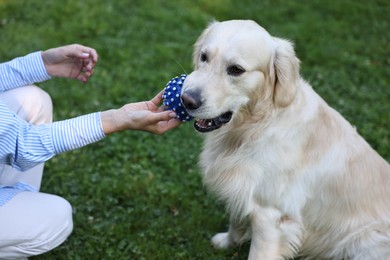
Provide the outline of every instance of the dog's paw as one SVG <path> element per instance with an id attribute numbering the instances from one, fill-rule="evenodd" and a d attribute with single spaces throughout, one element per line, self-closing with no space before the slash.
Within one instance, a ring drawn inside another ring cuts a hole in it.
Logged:
<path id="1" fill-rule="evenodd" d="M 213 246 L 218 249 L 225 249 L 229 248 L 233 244 L 229 236 L 229 233 L 227 232 L 223 233 L 219 233 L 213 236 L 211 240 Z"/>

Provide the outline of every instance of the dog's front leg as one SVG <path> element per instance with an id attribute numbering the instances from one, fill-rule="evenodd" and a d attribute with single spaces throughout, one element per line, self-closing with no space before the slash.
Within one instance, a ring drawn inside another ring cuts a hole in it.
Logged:
<path id="1" fill-rule="evenodd" d="M 237 244 L 240 244 L 250 239 L 249 220 L 248 218 L 240 220 L 238 220 L 233 217 L 230 218 L 230 223 L 228 232 L 220 233 L 214 235 L 211 241 L 214 247 L 218 248 L 219 249 L 225 249 L 229 247 L 233 246 Z"/>
<path id="2" fill-rule="evenodd" d="M 250 218 L 250 222 L 252 233 L 252 237 L 249 255 L 249 260 L 256 260 L 263 259 L 272 260 L 290 258 L 294 257 L 301 243 L 302 232 L 303 228 L 299 221 L 295 221 L 291 218 L 285 215 L 280 211 L 274 208 L 268 208 L 256 207 L 252 213 Z"/>

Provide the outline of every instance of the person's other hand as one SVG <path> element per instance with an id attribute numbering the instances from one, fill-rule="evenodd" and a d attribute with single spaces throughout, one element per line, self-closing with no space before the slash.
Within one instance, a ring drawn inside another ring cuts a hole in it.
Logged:
<path id="1" fill-rule="evenodd" d="M 86 83 L 93 74 L 95 65 L 98 59 L 98 55 L 96 51 L 92 48 L 77 44 L 70 45 L 49 49 L 42 52 L 42 58 L 47 71 L 49 75 L 59 77 L 63 77 L 75 79 L 79 80 Z"/>

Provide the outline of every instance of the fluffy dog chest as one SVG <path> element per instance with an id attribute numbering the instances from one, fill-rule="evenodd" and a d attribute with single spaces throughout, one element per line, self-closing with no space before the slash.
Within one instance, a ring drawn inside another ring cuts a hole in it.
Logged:
<path id="1" fill-rule="evenodd" d="M 268 145 L 263 143 L 248 143 L 244 146 L 241 146 L 232 152 L 227 152 L 212 146 L 206 146 L 201 155 L 201 164 L 203 168 L 204 182 L 209 189 L 216 194 L 223 200 L 227 202 L 228 210 L 234 214 L 243 216 L 250 213 L 255 205 L 278 208 L 285 212 L 296 213 L 302 204 L 303 191 L 302 182 L 297 181 L 295 176 L 289 174 L 289 167 L 285 167 L 288 163 L 282 167 L 278 161 L 280 162 L 280 157 L 285 157 L 287 161 L 294 161 L 294 154 L 283 154 L 289 152 L 287 148 L 277 150 L 277 146 Z M 253 149 L 255 145 L 257 149 Z M 262 149 L 258 149 L 260 145 Z"/>

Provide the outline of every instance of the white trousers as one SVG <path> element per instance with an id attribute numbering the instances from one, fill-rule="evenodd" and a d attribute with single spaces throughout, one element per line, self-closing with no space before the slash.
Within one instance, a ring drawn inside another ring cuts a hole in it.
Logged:
<path id="1" fill-rule="evenodd" d="M 73 229 L 72 214 L 72 209 L 69 203 L 63 198 L 53 195 L 37 192 L 30 192 L 26 191 L 18 194 L 0 208 L 0 259 L 16 259 L 23 258 L 44 253 L 51 250 L 59 245 L 69 236 Z M 52 104 L 50 96 L 41 89 L 35 86 L 28 86 L 17 88 L 6 92 L 0 93 L 0 100 L 4 103 L 20 117 L 32 124 L 37 124 L 48 123 L 52 121 Z M 13 185 L 19 182 L 25 183 L 39 190 L 40 188 L 44 165 L 42 164 L 24 172 L 20 172 L 7 165 L 0 164 L 0 185 Z"/>

